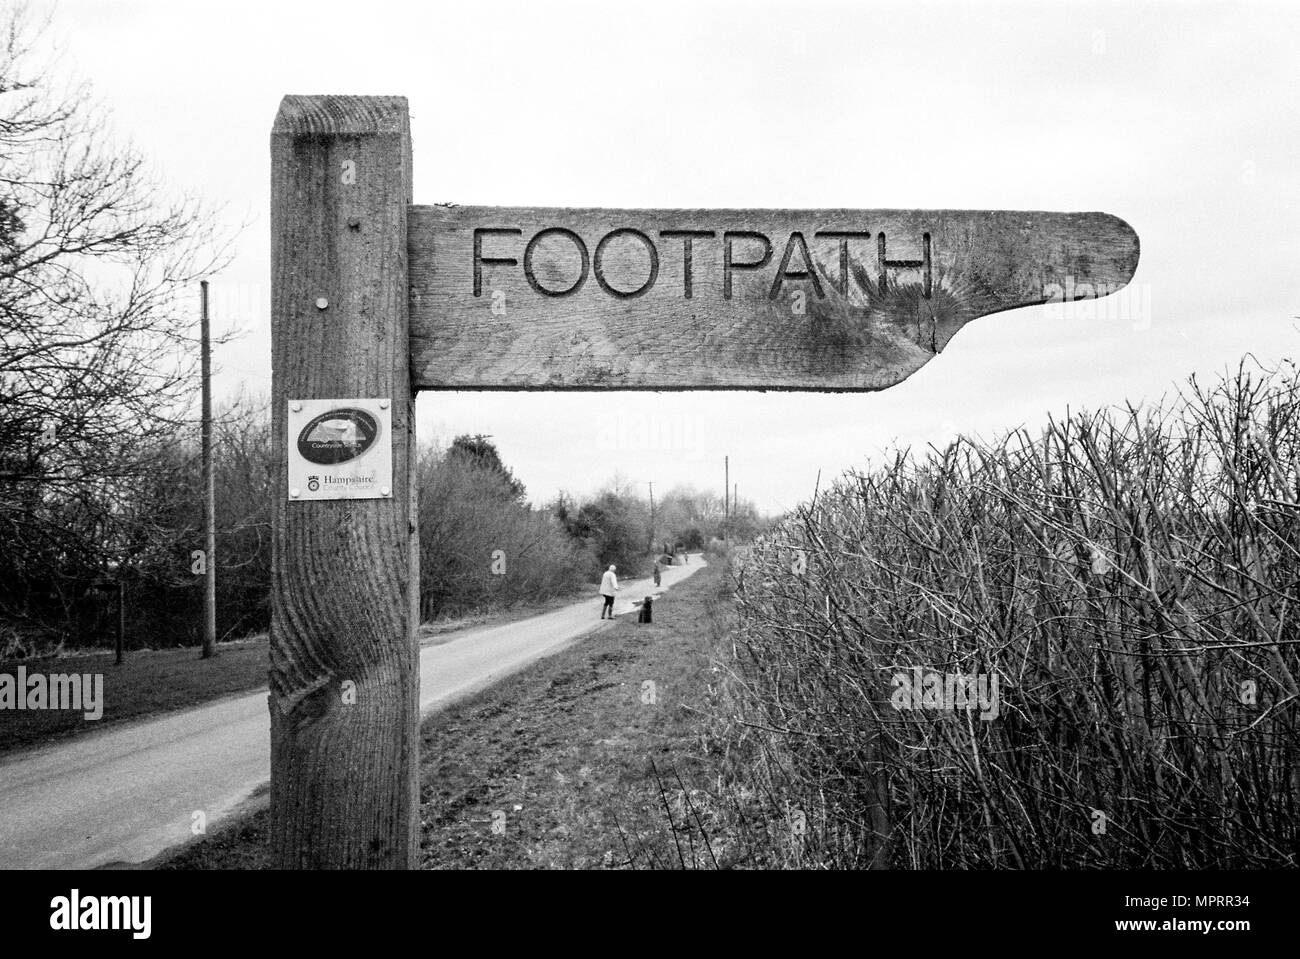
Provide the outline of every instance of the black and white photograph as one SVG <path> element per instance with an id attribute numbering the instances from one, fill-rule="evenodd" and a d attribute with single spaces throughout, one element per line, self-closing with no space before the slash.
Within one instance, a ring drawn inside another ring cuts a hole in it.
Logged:
<path id="1" fill-rule="evenodd" d="M 722 900 L 865 915 L 883 946 L 990 925 L 1016 951 L 1047 942 L 1252 951 L 1280 932 L 1300 863 L 1300 10 L 1281 0 L 713 0 L 425 2 L 410 0 L 1 0 L 0 5 L 0 866 L 7 939 L 131 951 L 138 944 L 345 948 L 343 915 L 398 933 L 433 932 L 420 913 L 459 915 L 477 949 L 535 907 L 590 931 L 584 913 L 679 936 L 678 915 Z M 457 897 L 495 906 L 472 924 Z"/>

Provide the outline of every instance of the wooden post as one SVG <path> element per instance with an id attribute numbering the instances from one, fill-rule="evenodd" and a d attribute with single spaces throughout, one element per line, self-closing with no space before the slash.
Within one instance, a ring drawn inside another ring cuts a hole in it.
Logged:
<path id="1" fill-rule="evenodd" d="M 400 97 L 290 96 L 283 99 L 272 132 L 272 265 L 273 441 L 281 467 L 274 498 L 270 699 L 272 746 L 271 841 L 275 862 L 281 868 L 410 868 L 416 865 L 418 846 L 418 534 L 412 453 L 414 400 L 409 373 L 407 226 L 411 194 L 411 147 L 406 99 Z M 390 398 L 392 407 L 392 490 L 386 498 L 290 501 L 287 475 L 288 405 L 293 399 Z"/>
<path id="2" fill-rule="evenodd" d="M 216 631 L 216 607 L 215 588 L 216 576 L 214 472 L 212 454 L 212 427 L 210 345 L 210 325 L 208 309 L 208 280 L 201 282 L 201 368 L 202 382 L 201 405 L 201 453 L 204 494 L 204 601 L 203 612 L 204 622 L 201 658 L 211 658 L 215 653 Z"/>

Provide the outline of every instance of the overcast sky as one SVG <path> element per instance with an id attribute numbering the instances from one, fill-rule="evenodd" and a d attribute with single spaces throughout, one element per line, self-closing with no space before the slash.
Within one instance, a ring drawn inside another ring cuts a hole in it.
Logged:
<path id="1" fill-rule="evenodd" d="M 490 433 L 536 503 L 562 489 L 585 494 L 617 474 L 662 492 L 680 481 L 721 490 L 724 453 L 743 497 L 772 513 L 793 507 L 847 467 L 868 467 L 890 444 L 938 442 L 959 432 L 992 433 L 1081 407 L 1160 397 L 1192 373 L 1221 371 L 1250 351 L 1265 361 L 1300 355 L 1300 215 L 1296 169 L 1300 150 L 1300 7 L 1278 3 L 776 3 L 472 3 L 59 0 L 53 26 L 68 60 L 112 110 L 113 126 L 152 160 L 171 186 L 221 204 L 230 223 L 246 222 L 234 265 L 212 284 L 215 323 L 246 332 L 218 354 L 218 395 L 269 392 L 269 133 L 279 100 L 286 93 L 402 94 L 411 102 L 416 203 L 635 207 L 974 208 L 1112 212 L 1128 221 L 1141 236 L 1142 262 L 1122 302 L 1062 316 L 1043 306 L 999 314 L 968 325 L 938 357 L 898 387 L 875 394 L 707 393 L 426 393 L 417 406 L 422 436 Z"/>

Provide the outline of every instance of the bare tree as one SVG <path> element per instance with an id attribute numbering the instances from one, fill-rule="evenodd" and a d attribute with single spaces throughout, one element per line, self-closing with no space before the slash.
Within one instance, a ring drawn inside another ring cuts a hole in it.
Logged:
<path id="1" fill-rule="evenodd" d="M 56 64 L 43 55 L 49 22 L 34 21 L 24 5 L 0 15 L 0 539 L 0 572 L 14 572 L 14 552 L 64 558 L 79 551 L 86 566 L 116 567 L 139 532 L 130 525 L 134 485 L 148 475 L 192 403 L 194 388 L 193 308 L 182 297 L 199 277 L 217 270 L 225 260 L 225 244 L 216 237 L 213 214 L 191 198 L 168 199 L 137 153 L 114 142 L 86 86 L 62 86 Z M 76 510 L 85 538 L 72 543 L 67 511 Z M 29 581 L 49 573 L 27 564 L 22 570 Z"/>

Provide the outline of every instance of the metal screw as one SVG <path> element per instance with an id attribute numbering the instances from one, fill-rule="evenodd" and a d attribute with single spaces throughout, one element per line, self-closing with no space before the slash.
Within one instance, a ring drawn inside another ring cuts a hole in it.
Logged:
<path id="1" fill-rule="evenodd" d="M 300 494 L 300 490 L 297 488 L 292 488 L 290 491 L 290 496 L 297 498 Z"/>
<path id="2" fill-rule="evenodd" d="M 302 409 L 302 403 L 294 403 L 290 405 L 293 412 L 300 412 Z"/>
<path id="3" fill-rule="evenodd" d="M 379 405 L 380 409 L 387 409 L 389 406 L 389 401 L 385 399 L 379 401 Z"/>
<path id="4" fill-rule="evenodd" d="M 386 497 L 390 495 L 390 489 L 387 487 L 381 487 L 381 495 Z"/>
<path id="5" fill-rule="evenodd" d="M 316 301 L 316 307 L 320 310 L 325 310 L 328 306 L 328 300 L 324 297 L 319 297 Z"/>

